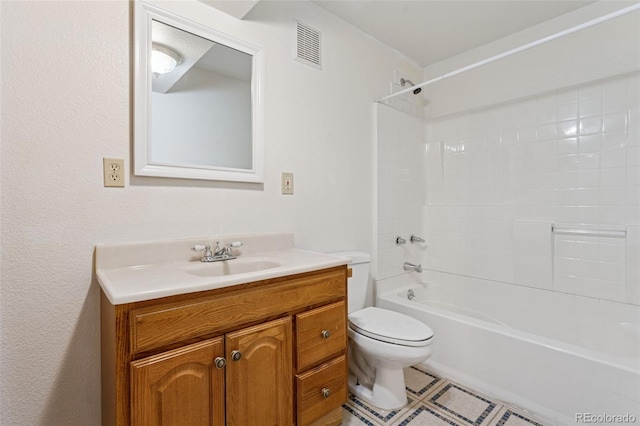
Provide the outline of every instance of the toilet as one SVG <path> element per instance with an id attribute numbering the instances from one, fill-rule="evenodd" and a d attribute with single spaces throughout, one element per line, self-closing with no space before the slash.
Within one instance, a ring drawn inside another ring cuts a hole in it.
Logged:
<path id="1" fill-rule="evenodd" d="M 341 252 L 332 254 L 351 259 L 352 277 L 348 282 L 349 389 L 351 393 L 381 409 L 396 409 L 405 406 L 407 402 L 403 369 L 426 360 L 432 353 L 433 332 L 427 325 L 416 319 L 400 313 L 376 307 L 365 307 L 367 291 L 370 259 L 369 254 L 360 252 Z"/>

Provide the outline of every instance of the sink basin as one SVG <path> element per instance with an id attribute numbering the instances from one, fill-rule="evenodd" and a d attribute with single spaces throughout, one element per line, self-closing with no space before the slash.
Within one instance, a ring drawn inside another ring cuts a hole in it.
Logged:
<path id="1" fill-rule="evenodd" d="M 294 248 L 293 233 L 273 233 L 223 237 L 213 236 L 177 240 L 116 244 L 97 245 L 95 255 L 96 276 L 104 293 L 113 306 L 196 292 L 206 291 L 342 266 L 350 263 L 347 258 Z M 242 249 L 235 251 L 239 256 L 235 259 L 210 263 L 201 263 L 191 250 L 193 246 L 218 240 L 223 244 L 234 241 L 243 241 Z"/>
<path id="2" fill-rule="evenodd" d="M 213 262 L 209 263 L 203 262 L 188 266 L 184 271 L 190 274 L 198 276 L 209 277 L 224 276 L 247 273 L 260 271 L 278 267 L 285 263 L 277 259 L 266 257 L 260 257 L 240 258 L 241 257 L 231 260 Z"/>

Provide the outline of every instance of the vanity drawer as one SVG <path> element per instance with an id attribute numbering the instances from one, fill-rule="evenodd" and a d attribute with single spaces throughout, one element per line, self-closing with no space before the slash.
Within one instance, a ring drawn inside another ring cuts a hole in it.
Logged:
<path id="1" fill-rule="evenodd" d="M 345 403 L 347 396 L 347 363 L 345 354 L 317 368 L 303 374 L 296 376 L 297 386 L 297 425 L 309 425 L 332 410 L 341 406 Z"/>
<path id="2" fill-rule="evenodd" d="M 310 305 L 327 303 L 345 296 L 346 289 L 344 269 L 325 270 L 321 273 L 283 281 L 274 284 L 268 283 L 212 296 L 203 297 L 170 303 L 160 304 L 132 309 L 129 314 L 130 346 L 132 353 L 143 352 L 186 341 L 227 331 L 239 326 L 299 311 Z"/>
<path id="3" fill-rule="evenodd" d="M 298 314 L 296 318 L 297 360 L 297 371 L 302 371 L 315 365 L 344 351 L 347 345 L 346 326 L 346 313 L 345 300 Z"/>

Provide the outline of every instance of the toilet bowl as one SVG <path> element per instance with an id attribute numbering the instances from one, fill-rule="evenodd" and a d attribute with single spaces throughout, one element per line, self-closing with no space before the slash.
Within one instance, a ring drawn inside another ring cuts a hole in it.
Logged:
<path id="1" fill-rule="evenodd" d="M 348 282 L 349 320 L 348 332 L 349 340 L 349 389 L 351 393 L 381 409 L 395 409 L 403 407 L 407 401 L 403 368 L 422 362 L 432 354 L 433 332 L 427 325 L 416 319 L 400 313 L 376 307 L 364 307 L 366 299 L 370 258 L 368 254 L 359 252 L 341 252 L 333 254 L 351 258 L 352 278 Z"/>
<path id="2" fill-rule="evenodd" d="M 350 314 L 348 334 L 350 347 L 349 368 L 350 372 L 349 389 L 354 395 L 369 401 L 377 407 L 384 409 L 395 409 L 403 407 L 407 402 L 403 369 L 428 359 L 432 352 L 433 333 L 430 328 L 418 320 L 399 313 L 374 307 L 369 307 Z"/>

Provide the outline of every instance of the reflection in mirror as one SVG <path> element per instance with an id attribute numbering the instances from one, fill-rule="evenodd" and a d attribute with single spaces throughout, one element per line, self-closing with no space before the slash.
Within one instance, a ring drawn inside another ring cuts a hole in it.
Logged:
<path id="1" fill-rule="evenodd" d="M 184 20 L 145 3 L 137 2 L 142 5 L 137 11 L 139 15 L 136 20 L 136 33 L 140 51 L 137 71 L 135 153 L 135 170 L 138 175 L 257 182 L 262 182 L 261 108 L 260 83 L 261 75 L 260 50 L 245 43 Z"/>
<path id="2" fill-rule="evenodd" d="M 151 138 L 152 142 L 151 161 L 158 164 L 187 164 L 199 166 L 211 166 L 252 169 L 251 137 L 251 56 L 244 53 L 154 20 L 152 24 L 153 52 L 163 52 L 155 46 L 165 46 L 177 53 L 182 60 L 172 71 L 161 73 L 157 72 L 152 61 Z"/>

